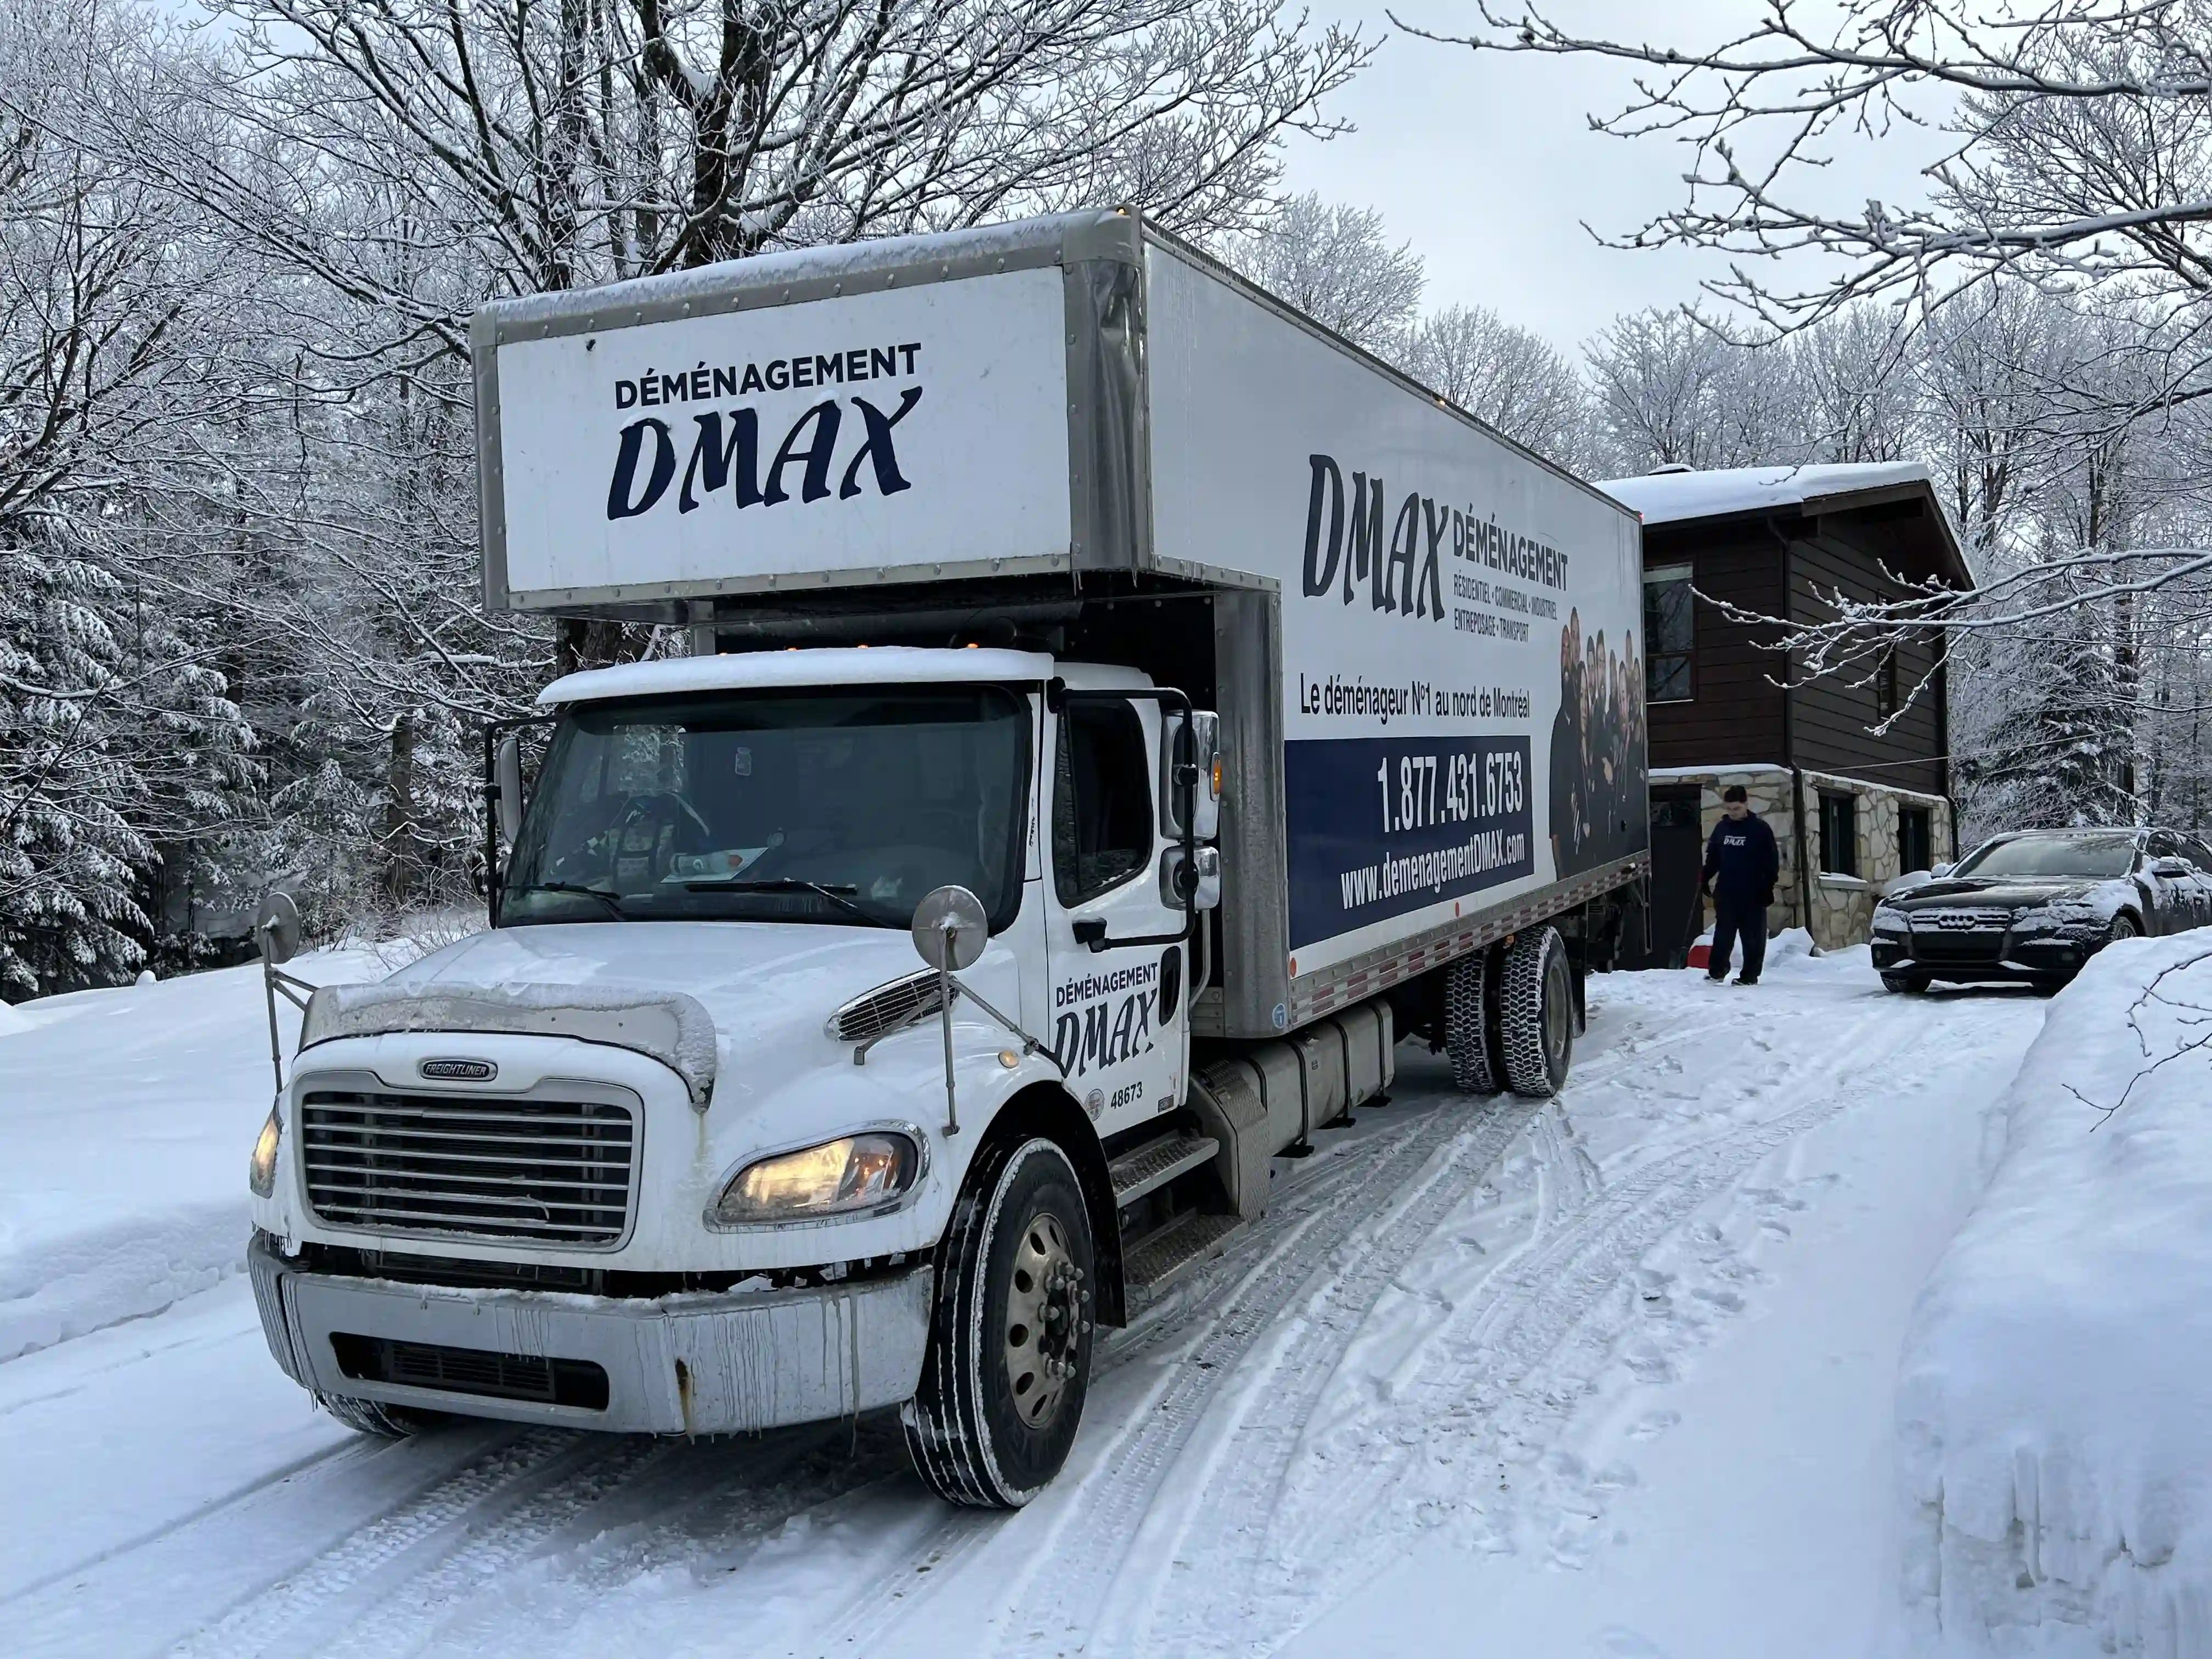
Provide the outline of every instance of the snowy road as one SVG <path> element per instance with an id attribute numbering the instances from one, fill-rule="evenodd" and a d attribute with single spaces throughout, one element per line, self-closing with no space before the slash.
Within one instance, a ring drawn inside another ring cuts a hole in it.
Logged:
<path id="1" fill-rule="evenodd" d="M 1069 1470 L 1036 1505 L 1012 1518 L 943 1510 L 905 1473 L 895 1430 L 847 1424 L 711 1447 L 472 1425 L 400 1446 L 368 1443 L 312 1413 L 269 1360 L 241 1280 L 0 1364 L 0 1483 L 23 1518 L 0 1558 L 0 1611 L 13 1653 L 254 1655 L 1090 1654 L 1437 1650 L 1487 1627 L 1507 1652 L 1863 1654 L 1881 1644 L 1892 1604 L 1889 1410 L 1898 1338 L 1917 1285 L 1972 1195 L 1980 1115 L 2041 1023 L 2042 1003 L 2008 993 L 1885 998 L 1857 953 L 1779 962 L 1759 992 L 1708 988 L 1684 974 L 1602 978 L 1570 1090 L 1553 1105 L 1454 1098 L 1437 1065 L 1405 1048 L 1395 1099 L 1282 1174 L 1267 1222 L 1111 1348 Z"/>

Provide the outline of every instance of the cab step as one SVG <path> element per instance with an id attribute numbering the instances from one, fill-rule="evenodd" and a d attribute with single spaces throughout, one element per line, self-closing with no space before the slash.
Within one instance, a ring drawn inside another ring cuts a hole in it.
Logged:
<path id="1" fill-rule="evenodd" d="M 1181 1176 L 1211 1161 L 1219 1152 L 1219 1143 L 1214 1138 L 1185 1133 L 1170 1133 L 1127 1150 L 1109 1162 L 1109 1170 L 1117 1209 L 1122 1208 Z"/>
<path id="2" fill-rule="evenodd" d="M 1124 1263 L 1124 1279 L 1131 1313 L 1154 1302 L 1188 1273 L 1221 1254 L 1249 1224 L 1234 1214 L 1187 1212 L 1139 1242 L 1127 1253 Z"/>

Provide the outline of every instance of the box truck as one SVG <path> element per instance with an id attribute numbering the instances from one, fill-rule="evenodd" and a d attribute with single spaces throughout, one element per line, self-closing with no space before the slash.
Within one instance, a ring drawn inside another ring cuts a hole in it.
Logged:
<path id="1" fill-rule="evenodd" d="M 443 1413 L 669 1435 L 723 1434 L 896 1407 L 921 1476 L 951 1501 L 1016 1506 L 1048 1482 L 1070 1449 L 1098 1340 L 1262 1214 L 1279 1163 L 1390 1087 L 1401 1039 L 1445 1049 L 1462 1090 L 1549 1094 L 1567 1075 L 1586 970 L 1601 965 L 1646 854 L 1639 526 L 1629 512 L 1129 212 L 1092 212 L 950 234 L 777 254 L 602 289 L 492 303 L 474 319 L 485 601 L 489 609 L 679 628 L 690 654 L 569 673 L 486 742 L 492 927 L 376 984 L 316 990 L 252 1161 L 252 1279 L 276 1363 L 350 1425 L 397 1436 Z M 270 923 L 271 985 L 288 928 Z"/>

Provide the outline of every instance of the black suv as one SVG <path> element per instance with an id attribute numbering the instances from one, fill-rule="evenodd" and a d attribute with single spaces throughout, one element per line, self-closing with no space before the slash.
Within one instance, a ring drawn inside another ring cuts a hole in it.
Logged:
<path id="1" fill-rule="evenodd" d="M 1886 897 L 1875 911 L 1871 946 L 1874 964 L 1892 992 L 1923 991 L 1930 982 L 2023 982 L 2053 990 L 2070 979 L 2091 955 L 2115 939 L 2179 932 L 2212 922 L 2212 846 L 2172 830 L 2147 829 L 2027 830 L 1994 836 L 1954 866 L 1939 867 L 1929 880 Z"/>

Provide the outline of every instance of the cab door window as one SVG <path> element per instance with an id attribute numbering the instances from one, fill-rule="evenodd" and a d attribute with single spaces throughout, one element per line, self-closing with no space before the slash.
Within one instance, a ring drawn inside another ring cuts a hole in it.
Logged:
<path id="1" fill-rule="evenodd" d="M 1053 818 L 1053 852 L 1056 891 L 1063 907 L 1073 907 L 1134 877 L 1149 866 L 1152 846 L 1152 804 L 1144 728 L 1135 708 L 1125 701 L 1071 700 L 1059 719 Z"/>

